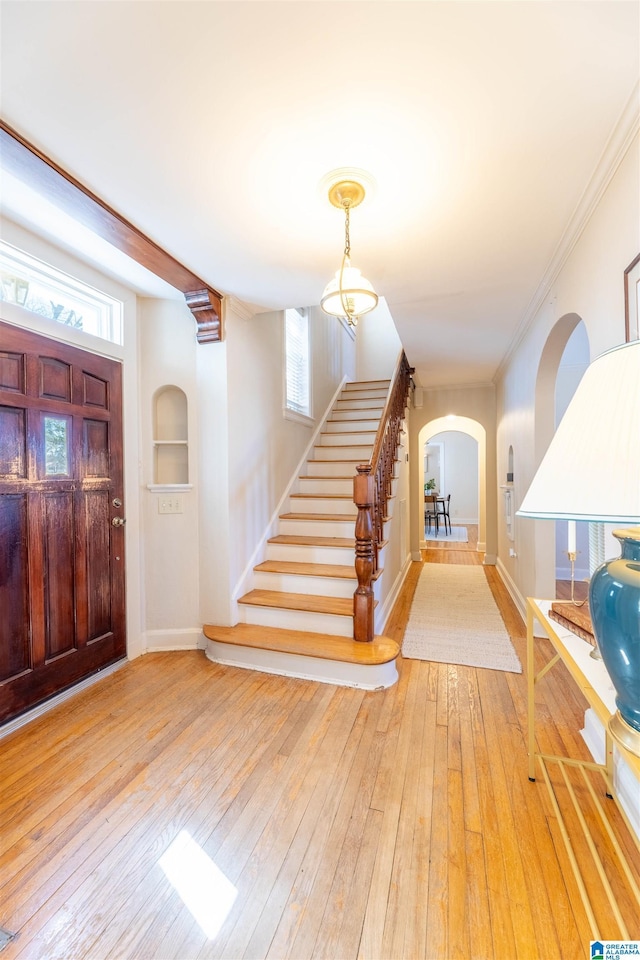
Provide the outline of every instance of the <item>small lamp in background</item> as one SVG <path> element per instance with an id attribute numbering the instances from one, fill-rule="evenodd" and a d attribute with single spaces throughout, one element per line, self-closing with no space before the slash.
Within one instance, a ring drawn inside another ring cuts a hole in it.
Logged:
<path id="1" fill-rule="evenodd" d="M 622 548 L 621 557 L 603 563 L 592 575 L 589 588 L 589 604 L 596 640 L 616 692 L 617 713 L 610 719 L 609 728 L 613 737 L 635 755 L 640 756 L 640 339 L 603 353 L 588 367 L 541 463 L 517 514 L 522 517 L 633 524 L 634 528 L 613 531 Z"/>

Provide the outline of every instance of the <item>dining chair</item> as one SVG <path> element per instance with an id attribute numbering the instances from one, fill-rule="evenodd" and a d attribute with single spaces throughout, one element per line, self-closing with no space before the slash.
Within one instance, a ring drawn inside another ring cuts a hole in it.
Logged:
<path id="1" fill-rule="evenodd" d="M 438 499 L 436 495 L 425 495 L 424 499 L 425 503 L 425 521 L 427 529 L 427 532 L 431 533 L 432 521 L 435 527 L 435 534 L 438 535 L 439 527 Z"/>
<path id="2" fill-rule="evenodd" d="M 451 496 L 450 494 L 445 497 L 441 497 L 437 498 L 436 511 L 437 518 L 442 517 L 445 528 L 445 535 L 447 532 L 451 535 L 450 502 Z"/>

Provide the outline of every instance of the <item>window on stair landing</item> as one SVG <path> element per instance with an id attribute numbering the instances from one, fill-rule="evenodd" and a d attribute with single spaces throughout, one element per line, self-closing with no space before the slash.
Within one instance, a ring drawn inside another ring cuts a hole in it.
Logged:
<path id="1" fill-rule="evenodd" d="M 302 419 L 306 421 L 311 418 L 310 387 L 310 355 L 308 315 L 306 309 L 286 309 L 285 314 L 285 416 L 294 419 Z"/>

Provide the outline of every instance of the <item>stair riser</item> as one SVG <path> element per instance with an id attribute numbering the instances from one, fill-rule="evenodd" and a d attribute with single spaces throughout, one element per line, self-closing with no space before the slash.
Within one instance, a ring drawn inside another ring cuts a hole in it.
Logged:
<path id="1" fill-rule="evenodd" d="M 348 392 L 352 390 L 379 389 L 384 389 L 388 391 L 390 384 L 390 380 L 386 380 L 365 381 L 356 381 L 348 382 L 343 388 L 343 392 Z"/>
<path id="2" fill-rule="evenodd" d="M 320 438 L 320 447 L 331 446 L 341 446 L 352 447 L 358 445 L 370 446 L 372 449 L 375 437 L 369 432 L 355 432 L 354 431 L 342 433 L 323 433 Z"/>
<path id="3" fill-rule="evenodd" d="M 357 473 L 356 466 L 363 462 L 358 459 L 349 461 L 336 461 L 336 462 L 324 460 L 320 461 L 310 460 L 307 463 L 307 471 L 315 477 L 355 477 Z"/>
<path id="4" fill-rule="evenodd" d="M 340 636 L 353 637 L 353 618 L 349 617 L 269 607 L 239 604 L 239 613 L 241 622 L 311 632 L 325 633 Z"/>
<path id="5" fill-rule="evenodd" d="M 347 445 L 331 446 L 319 445 L 314 447 L 314 456 L 310 462 L 312 463 L 316 460 L 337 460 L 354 461 L 359 464 L 368 462 L 371 456 L 373 445 L 363 444 L 356 447 Z"/>
<path id="6" fill-rule="evenodd" d="M 278 591 L 289 593 L 310 594 L 316 596 L 328 596 L 348 599 L 352 597 L 357 586 L 357 580 L 354 574 L 354 579 L 304 576 L 271 572 L 255 571 L 253 585 L 255 589 Z"/>
<path id="7" fill-rule="evenodd" d="M 302 497 L 290 496 L 290 510 L 294 513 L 321 514 L 347 514 L 353 515 L 354 520 L 357 513 L 357 508 L 352 498 L 338 500 L 334 499 L 320 497 Z"/>
<path id="8" fill-rule="evenodd" d="M 268 543 L 266 551 L 266 560 L 290 561 L 308 563 L 316 563 L 350 565 L 355 562 L 355 545 L 351 547 L 337 547 L 290 544 L 278 544 Z"/>
<path id="9" fill-rule="evenodd" d="M 355 515 L 352 521 L 292 520 L 280 518 L 278 525 L 278 533 L 285 535 L 321 537 L 339 537 L 343 538 L 355 536 Z"/>
<path id="10" fill-rule="evenodd" d="M 386 400 L 388 393 L 388 387 L 379 387 L 381 388 L 361 389 L 351 389 L 343 390 L 338 400 L 347 399 L 366 399 L 370 400 L 375 399 L 382 399 Z"/>
<path id="11" fill-rule="evenodd" d="M 324 495 L 340 495 L 352 497 L 353 493 L 353 478 L 344 479 L 324 478 L 300 478 L 298 484 L 298 492 L 305 494 L 316 494 L 320 497 Z"/>
<path id="12" fill-rule="evenodd" d="M 343 398 L 337 400 L 334 408 L 334 412 L 340 411 L 370 409 L 378 409 L 382 412 L 385 405 L 385 399 L 381 398 L 380 400 L 363 398 Z"/>
<path id="13" fill-rule="evenodd" d="M 367 407 L 354 409 L 335 406 L 330 416 L 332 421 L 346 422 L 347 423 L 354 420 L 363 419 L 374 419 L 378 424 L 380 419 L 382 411 L 382 405 L 376 408 Z"/>
<path id="14" fill-rule="evenodd" d="M 340 420 L 330 421 L 325 424 L 325 428 L 328 433 L 333 434 L 347 432 L 352 432 L 353 430 L 364 431 L 377 431 L 379 424 L 379 419 L 359 419 L 354 421 L 344 420 Z"/>

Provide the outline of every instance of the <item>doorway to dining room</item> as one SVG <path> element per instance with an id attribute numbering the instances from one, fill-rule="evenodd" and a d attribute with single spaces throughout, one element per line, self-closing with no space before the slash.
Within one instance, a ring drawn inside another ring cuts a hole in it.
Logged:
<path id="1" fill-rule="evenodd" d="M 425 549 L 429 540 L 456 539 L 464 535 L 465 528 L 473 527 L 478 552 L 486 552 L 486 435 L 483 425 L 469 418 L 458 416 L 439 417 L 424 425 L 419 434 L 420 463 L 418 493 L 420 500 L 420 548 Z M 446 533 L 447 528 L 440 517 L 437 529 L 432 517 L 425 516 L 425 505 L 429 511 L 437 509 L 441 512 L 448 510 L 451 526 L 451 534 Z M 434 481 L 433 489 L 438 495 L 438 504 L 424 504 L 424 496 L 433 492 L 424 488 L 430 480 Z"/>

